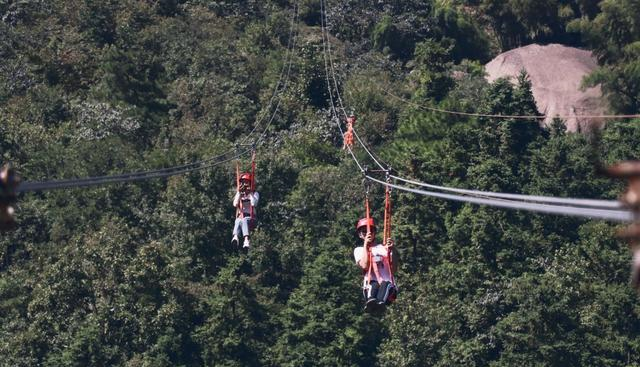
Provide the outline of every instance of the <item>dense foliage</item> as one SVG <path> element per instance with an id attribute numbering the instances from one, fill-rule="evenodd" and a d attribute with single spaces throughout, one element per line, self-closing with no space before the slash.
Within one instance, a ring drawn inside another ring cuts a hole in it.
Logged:
<path id="1" fill-rule="evenodd" d="M 354 223 L 362 213 L 362 179 L 342 143 L 331 117 L 325 76 L 319 0 L 299 0 L 299 18 L 292 23 L 294 1 L 126 0 L 0 0 L 0 151 L 3 161 L 12 161 L 28 181 L 112 174 L 176 165 L 229 151 L 258 124 L 254 138 L 269 126 L 258 152 L 258 189 L 261 193 L 260 222 L 248 254 L 230 246 L 235 172 L 233 163 L 171 179 L 22 195 L 18 207 L 19 229 L 0 236 L 0 366 L 202 366 L 336 366 L 511 365 L 608 366 L 640 365 L 640 310 L 635 293 L 627 286 L 629 254 L 608 223 L 485 208 L 395 192 L 394 237 L 404 260 L 398 275 L 401 297 L 382 318 L 361 313 L 360 272 L 353 263 Z M 345 105 L 359 116 L 356 129 L 381 157 L 404 174 L 432 183 L 486 190 L 575 197 L 615 198 L 622 186 L 593 172 L 596 164 L 639 158 L 640 121 L 614 121 L 601 131 L 585 135 L 567 133 L 562 120 L 542 129 L 535 120 L 483 119 L 453 117 L 420 109 L 422 104 L 496 114 L 537 114 L 529 82 L 523 73 L 515 84 L 502 80 L 487 84 L 481 65 L 498 52 L 533 42 L 559 42 L 593 49 L 601 66 L 584 84 L 602 83 L 615 111 L 640 113 L 640 10 L 633 0 L 516 0 L 392 1 L 330 0 L 327 11 L 337 75 Z M 382 219 L 382 190 L 372 187 L 375 218 Z M 415 104 L 403 104 L 383 91 L 409 97 Z M 363 150 L 355 149 L 360 160 L 368 162 Z M 277 100 L 279 110 L 267 126 Z"/>

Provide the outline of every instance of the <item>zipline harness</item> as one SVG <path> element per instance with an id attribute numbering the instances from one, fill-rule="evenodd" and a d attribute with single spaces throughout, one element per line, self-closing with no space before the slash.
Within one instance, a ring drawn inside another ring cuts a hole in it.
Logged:
<path id="1" fill-rule="evenodd" d="M 389 282 L 395 287 L 395 284 L 391 259 L 392 253 L 388 248 L 387 243 L 390 238 L 391 240 L 391 206 L 390 189 L 387 185 L 385 192 L 385 205 L 383 231 L 383 245 L 386 250 L 386 256 L 382 257 L 383 265 L 388 271 L 390 276 Z M 370 288 L 372 273 L 374 274 L 379 285 L 383 281 L 376 261 L 374 261 L 373 254 L 371 248 L 376 246 L 375 243 L 375 238 L 373 238 L 371 243 L 367 249 L 367 254 L 369 262 L 364 284 L 364 288 L 366 289 Z M 371 226 L 372 222 L 370 213 L 369 196 L 369 186 L 367 181 L 365 192 L 365 213 L 367 228 L 367 235 L 371 235 Z"/>
<path id="2" fill-rule="evenodd" d="M 236 162 L 236 177 L 237 191 L 242 197 L 241 188 L 241 180 L 248 178 L 250 183 L 250 194 L 254 194 L 256 187 L 256 150 L 253 146 L 251 156 L 251 173 L 246 173 L 240 174 L 240 158 Z M 249 216 L 251 220 L 249 222 L 250 229 L 254 229 L 255 225 L 256 214 L 254 206 L 249 203 L 250 206 L 249 211 Z M 236 211 L 236 217 L 245 218 L 245 213 L 243 209 L 243 201 L 241 196 Z"/>

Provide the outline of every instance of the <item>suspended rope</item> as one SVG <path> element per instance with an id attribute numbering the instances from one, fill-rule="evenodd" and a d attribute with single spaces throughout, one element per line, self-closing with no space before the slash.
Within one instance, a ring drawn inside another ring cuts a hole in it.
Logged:
<path id="1" fill-rule="evenodd" d="M 236 181 L 237 187 L 236 192 L 239 193 L 241 192 L 240 179 L 241 181 L 240 166 L 240 162 L 239 160 L 240 159 L 236 160 Z M 242 200 L 239 200 L 238 205 L 236 208 L 236 217 L 243 217 L 243 207 Z"/>
<path id="2" fill-rule="evenodd" d="M 143 171 L 114 175 L 99 176 L 76 179 L 42 181 L 40 182 L 25 182 L 15 191 L 19 192 L 40 191 L 91 186 L 114 183 L 121 183 L 144 180 L 155 178 L 162 178 L 189 173 L 213 167 L 230 161 L 238 158 L 251 151 L 250 148 L 234 155 L 230 155 L 237 150 L 234 149 L 213 157 L 192 163 L 155 170 Z M 298 14 L 298 7 L 296 2 L 293 11 L 290 32 L 290 39 L 288 42 L 287 61 L 283 67 L 283 72 L 286 68 L 286 73 L 281 72 L 281 76 L 274 89 L 274 94 L 280 95 L 287 88 L 290 77 L 290 73 L 297 40 L 297 32 L 293 33 Z M 277 115 L 282 98 L 279 98 L 275 108 L 267 124 L 262 133 L 254 143 L 253 146 L 259 146 L 263 141 L 269 128 Z M 260 119 L 249 134 L 243 141 L 247 140 L 261 123 L 263 119 Z M 283 74 L 285 78 L 282 89 L 277 88 L 281 84 Z M 269 103 L 269 107 L 272 105 L 273 95 Z"/>
<path id="3" fill-rule="evenodd" d="M 372 234 L 371 218 L 370 214 L 369 197 L 369 193 L 368 184 L 369 183 L 365 182 L 366 187 L 365 194 L 365 213 L 367 228 L 367 234 L 365 238 L 365 244 L 368 239 L 372 240 L 371 241 L 366 248 L 368 259 L 368 268 L 364 286 L 367 288 L 371 286 L 372 273 L 375 274 L 376 280 L 379 284 L 383 278 L 382 279 L 377 263 L 373 257 L 372 247 L 376 246 L 375 243 L 375 238 L 371 238 Z"/>
<path id="4" fill-rule="evenodd" d="M 552 204 L 585 207 L 608 209 L 622 209 L 623 205 L 618 200 L 607 200 L 585 199 L 569 198 L 529 195 L 516 194 L 493 192 L 454 188 L 429 184 L 413 180 L 406 179 L 395 175 L 391 175 L 392 178 L 410 184 L 433 189 L 477 196 L 499 198 L 514 200 Z"/>
<path id="5" fill-rule="evenodd" d="M 268 115 L 268 111 L 270 110 L 276 96 L 278 96 L 285 90 L 290 79 L 290 74 L 294 52 L 297 40 L 297 32 L 294 32 L 299 13 L 297 1 L 294 5 L 293 14 L 290 24 L 289 33 L 287 43 L 287 49 L 286 58 L 287 62 L 283 63 L 282 69 L 267 106 L 264 110 L 265 112 L 259 120 L 255 123 L 253 128 L 249 133 L 240 143 L 242 145 L 246 143 L 251 135 L 255 132 L 257 128 Z M 287 74 L 283 82 L 283 75 Z M 282 89 L 280 89 L 281 83 L 282 85 Z"/>
<path id="6" fill-rule="evenodd" d="M 330 94 L 332 93 L 329 78 L 329 71 L 336 95 L 336 99 L 339 105 L 339 107 L 346 121 L 348 121 L 349 117 L 343 104 L 341 94 L 340 95 L 331 49 L 331 43 L 329 37 L 329 33 L 327 29 L 326 2 L 323 0 L 321 3 L 321 22 L 323 37 L 323 43 L 327 43 L 324 48 L 325 56 L 325 64 L 328 60 L 329 67 L 327 72 L 326 67 L 325 70 L 327 77 L 328 88 Z M 348 130 L 346 135 L 351 136 L 355 136 L 359 143 L 380 169 L 384 169 L 384 167 L 369 150 L 362 140 L 353 126 Z M 331 107 L 337 111 L 336 106 Z M 337 112 L 335 112 L 336 116 L 337 118 Z"/>
<path id="7" fill-rule="evenodd" d="M 456 201 L 510 209 L 521 210 L 550 214 L 555 214 L 597 219 L 602 219 L 620 222 L 625 222 L 632 221 L 634 217 L 632 212 L 628 210 L 612 210 L 578 207 L 554 205 L 516 201 L 512 201 L 504 199 L 486 198 L 457 195 L 440 193 L 407 187 L 385 182 L 373 177 L 367 175 L 366 178 L 381 185 L 386 185 L 404 191 L 427 196 Z"/>
<path id="8" fill-rule="evenodd" d="M 251 191 L 254 192 L 256 188 L 256 152 L 254 148 L 251 155 Z"/>
<path id="9" fill-rule="evenodd" d="M 617 115 L 613 114 L 593 115 L 557 115 L 553 116 L 549 115 L 513 115 L 491 114 L 473 113 L 449 110 L 421 105 L 405 99 L 394 94 L 388 90 L 377 86 L 379 90 L 392 97 L 405 103 L 423 110 L 455 115 L 474 117 L 499 118 L 508 119 L 537 119 L 541 120 L 549 118 L 553 118 L 568 119 L 572 118 L 581 119 L 629 119 L 640 118 L 640 114 L 625 114 Z"/>
<path id="10" fill-rule="evenodd" d="M 44 191 L 58 189 L 62 189 L 93 186 L 114 183 L 121 183 L 145 180 L 156 178 L 162 178 L 189 173 L 213 167 L 230 161 L 247 153 L 248 150 L 227 158 L 205 164 L 198 163 L 191 165 L 187 168 L 175 168 L 173 167 L 162 170 L 145 172 L 140 172 L 110 176 L 104 176 L 90 177 L 78 179 L 61 180 L 57 180 L 38 182 L 25 182 L 17 188 L 16 192 Z"/>
<path id="11" fill-rule="evenodd" d="M 394 261 L 391 258 L 393 255 L 391 251 L 389 250 L 388 245 L 391 239 L 391 222 L 392 218 L 391 207 L 391 189 L 389 185 L 385 185 L 385 202 L 384 213 L 383 244 L 387 249 L 387 255 L 384 259 L 385 266 L 389 269 L 390 277 L 391 284 L 395 285 L 394 276 L 394 270 L 391 264 Z M 387 176 L 387 183 L 389 180 L 389 176 Z"/>
<path id="12" fill-rule="evenodd" d="M 417 193 L 429 193 L 429 195 L 447 199 L 479 203 L 500 207 L 535 211 L 540 212 L 624 221 L 629 220 L 629 212 L 624 210 L 606 210 L 610 209 L 622 209 L 622 205 L 616 201 L 551 197 L 503 193 L 489 192 L 451 188 L 443 186 L 432 185 L 396 176 L 390 177 L 408 183 L 439 190 L 460 193 L 468 196 L 449 195 L 414 189 L 404 187 L 405 191 Z M 376 157 L 359 136 L 355 127 L 353 133 L 360 145 L 381 170 L 386 170 L 380 159 Z M 327 44 L 324 48 L 325 53 L 330 53 L 330 47 L 327 32 L 325 28 L 326 6 L 323 0 L 321 6 L 323 39 Z M 335 69 L 331 68 L 333 74 L 334 88 L 338 89 L 335 73 Z M 325 60 L 328 58 L 332 66 L 332 55 L 325 55 Z M 354 160 L 359 167 L 362 166 L 353 155 Z M 485 115 L 487 117 L 505 117 L 500 115 L 493 116 Z M 636 115 L 626 115 L 623 117 L 636 117 Z M 376 179 L 376 183 L 386 184 Z M 325 68 L 329 80 L 329 71 Z M 582 208 L 591 210 L 582 212 Z M 341 107 L 344 113 L 344 106 Z"/>
<path id="13" fill-rule="evenodd" d="M 240 175 L 239 160 L 237 160 L 236 163 L 236 180 L 237 192 L 240 192 Z"/>
<path id="14" fill-rule="evenodd" d="M 325 5 L 324 0 L 321 0 L 320 4 L 321 6 L 321 25 L 323 45 L 323 54 L 325 73 L 327 84 L 327 89 L 329 94 L 330 102 L 330 110 L 331 110 L 333 119 L 337 126 L 341 136 L 344 136 L 345 133 L 340 125 L 340 121 L 336 107 L 334 102 L 333 93 L 331 88 L 331 84 L 329 76 L 329 70 L 327 54 L 328 35 L 325 28 L 326 15 L 325 14 Z M 351 148 L 347 146 L 346 148 L 361 172 L 364 172 L 364 169 L 356 157 Z"/>

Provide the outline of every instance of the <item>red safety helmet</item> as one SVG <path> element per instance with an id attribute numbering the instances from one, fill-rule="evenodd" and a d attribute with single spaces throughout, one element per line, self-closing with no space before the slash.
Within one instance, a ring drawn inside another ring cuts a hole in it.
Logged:
<path id="1" fill-rule="evenodd" d="M 252 177 L 251 173 L 242 173 L 240 176 L 240 181 L 247 181 L 251 182 L 252 181 Z"/>
<path id="2" fill-rule="evenodd" d="M 367 218 L 362 218 L 357 222 L 356 227 L 356 231 L 358 231 L 363 227 L 367 227 Z M 376 230 L 375 222 L 374 222 L 373 218 L 369 218 L 368 221 L 368 222 L 370 226 L 373 230 Z"/>

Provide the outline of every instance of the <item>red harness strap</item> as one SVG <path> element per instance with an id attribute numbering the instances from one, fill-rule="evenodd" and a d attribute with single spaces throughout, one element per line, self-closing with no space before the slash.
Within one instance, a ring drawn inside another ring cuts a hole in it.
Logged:
<path id="1" fill-rule="evenodd" d="M 240 178 L 239 161 L 237 161 L 236 164 L 236 176 L 237 192 L 240 193 Z M 242 208 L 242 204 L 241 195 L 239 195 L 239 201 L 236 212 L 236 217 L 239 217 L 244 218 L 244 216 Z"/>
<path id="2" fill-rule="evenodd" d="M 371 249 L 372 248 L 368 248 L 368 254 L 367 254 L 369 261 L 369 265 L 366 278 L 365 279 L 365 286 L 368 287 L 371 281 L 371 275 L 372 271 L 373 271 L 379 284 L 382 280 L 377 266 L 377 262 L 373 261 L 373 255 Z M 365 207 L 367 223 L 367 234 L 371 233 L 370 216 L 370 211 L 368 197 L 365 197 Z"/>
<path id="3" fill-rule="evenodd" d="M 392 219 L 390 189 L 387 185 L 385 188 L 385 203 L 384 220 L 383 243 L 386 247 L 388 241 L 391 237 L 391 223 Z M 390 277 L 391 279 L 391 283 L 395 285 L 392 266 L 391 268 L 389 259 L 392 255 L 387 247 L 387 255 L 384 259 L 384 264 L 389 270 Z"/>
<path id="4" fill-rule="evenodd" d="M 256 155 L 255 150 L 252 151 L 251 174 L 250 192 L 252 195 L 255 191 L 256 185 L 255 179 L 256 173 Z M 244 218 L 245 215 L 243 210 L 242 197 L 242 192 L 240 195 L 238 207 L 237 208 L 236 217 Z M 240 174 L 239 163 L 237 160 L 236 165 L 236 176 L 237 192 L 240 192 Z M 253 205 L 250 205 L 250 213 L 249 215 L 251 219 L 255 219 L 255 209 Z"/>
<path id="5" fill-rule="evenodd" d="M 251 194 L 255 193 L 256 185 L 255 179 L 256 175 L 256 153 L 255 148 L 252 152 L 252 166 L 250 190 Z M 250 205 L 250 217 L 255 220 L 255 209 L 253 205 Z"/>

